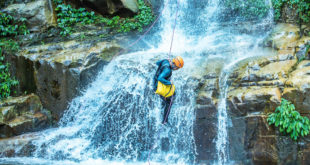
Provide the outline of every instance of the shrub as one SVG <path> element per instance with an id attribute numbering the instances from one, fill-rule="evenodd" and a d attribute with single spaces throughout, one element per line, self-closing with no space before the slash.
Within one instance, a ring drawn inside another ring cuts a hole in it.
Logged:
<path id="1" fill-rule="evenodd" d="M 300 136 L 305 136 L 309 134 L 310 126 L 309 118 L 301 116 L 299 112 L 295 110 L 295 105 L 290 102 L 284 99 L 281 100 L 281 105 L 276 108 L 275 113 L 273 113 L 269 115 L 267 120 L 269 124 L 270 125 L 274 124 L 277 128 L 278 126 L 281 133 L 290 134 L 290 136 L 293 140 L 297 140 Z"/>

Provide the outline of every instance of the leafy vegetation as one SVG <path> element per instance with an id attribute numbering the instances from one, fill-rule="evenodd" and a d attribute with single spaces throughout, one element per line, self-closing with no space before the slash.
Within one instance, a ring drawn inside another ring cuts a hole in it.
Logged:
<path id="1" fill-rule="evenodd" d="M 295 105 L 288 101 L 289 100 L 282 99 L 281 101 L 281 105 L 276 108 L 275 113 L 273 113 L 269 115 L 267 120 L 269 124 L 270 125 L 274 124 L 277 127 L 279 127 L 280 132 L 290 134 L 290 136 L 293 140 L 297 140 L 300 136 L 305 136 L 309 134 L 310 126 L 310 122 L 308 118 L 306 117 L 301 116 L 299 112 L 295 110 Z"/>
<path id="2" fill-rule="evenodd" d="M 62 36 L 66 36 L 72 33 L 73 29 L 72 26 L 78 23 L 81 23 L 82 25 L 94 23 L 96 18 L 94 12 L 89 12 L 84 8 L 75 9 L 70 6 L 72 5 L 67 5 L 63 3 L 63 0 L 54 0 L 55 5 L 56 3 L 56 7 L 55 9 L 57 13 L 57 17 L 58 27 L 60 27 L 61 31 L 60 33 Z"/>
<path id="3" fill-rule="evenodd" d="M 225 0 L 221 3 L 225 3 L 223 5 L 225 6 L 225 10 L 229 12 L 228 15 L 229 17 L 233 16 L 234 17 L 239 17 L 239 19 L 250 20 L 261 19 L 267 16 L 268 12 L 270 8 L 268 4 L 265 0 L 245 0 L 247 1 L 241 0 Z"/>
<path id="4" fill-rule="evenodd" d="M 115 16 L 111 18 L 107 18 L 100 16 L 96 16 L 94 12 L 89 12 L 83 8 L 75 9 L 70 6 L 72 5 L 65 5 L 62 0 L 53 0 L 56 5 L 56 9 L 58 20 L 57 18 L 58 25 L 61 29 L 61 35 L 66 36 L 70 34 L 74 31 L 73 26 L 78 23 L 83 25 L 97 23 L 103 23 L 109 27 L 117 30 L 117 32 L 128 32 L 134 30 L 142 31 L 143 27 L 151 23 L 154 19 L 151 8 L 146 5 L 143 0 L 138 0 L 139 10 L 138 14 L 132 18 L 122 18 L 118 16 Z"/>
<path id="5" fill-rule="evenodd" d="M 300 23 L 304 22 L 305 23 L 309 23 L 310 21 L 310 5 L 309 0 L 272 0 L 274 11 L 275 13 L 274 18 L 275 16 L 275 20 L 279 20 L 281 15 L 281 11 L 282 7 L 286 4 L 290 6 L 289 7 L 298 9 L 297 10 L 297 13 L 299 17 L 301 22 Z"/>
<path id="6" fill-rule="evenodd" d="M 14 36 L 23 34 L 24 35 L 29 33 L 29 31 L 27 28 L 25 23 L 26 19 L 24 18 L 22 18 L 18 20 L 13 17 L 10 15 L 3 13 L 0 12 L 0 37 Z"/>
<path id="7" fill-rule="evenodd" d="M 154 21 L 154 16 L 150 7 L 145 4 L 143 0 L 138 0 L 138 4 L 139 10 L 138 14 L 136 15 L 132 18 L 121 18 L 118 16 L 114 16 L 114 17 L 110 19 L 102 17 L 100 20 L 102 22 L 109 26 L 109 27 L 116 28 L 118 32 L 128 32 L 133 30 L 137 30 L 141 32 L 143 29 L 143 27 L 149 24 L 153 21 Z"/>
<path id="8" fill-rule="evenodd" d="M 5 98 L 9 97 L 12 91 L 11 90 L 12 87 L 17 85 L 18 83 L 18 81 L 12 78 L 9 72 L 9 64 L 4 62 L 4 60 L 3 51 L 10 52 L 16 51 L 19 48 L 17 43 L 12 40 L 6 40 L 2 39 L 0 42 L 0 100 L 4 98 Z"/>
<path id="9" fill-rule="evenodd" d="M 10 96 L 12 87 L 17 85 L 18 81 L 12 78 L 9 72 L 9 64 L 5 62 L 4 56 L 3 52 L 10 53 L 18 50 L 19 47 L 17 43 L 11 39 L 6 39 L 4 38 L 0 40 L 0 99 L 2 99 Z M 13 37 L 17 35 L 25 35 L 29 33 L 29 31 L 27 28 L 25 23 L 26 19 L 24 18 L 18 20 L 13 17 L 10 15 L 3 13 L 0 12 L 0 37 Z"/>

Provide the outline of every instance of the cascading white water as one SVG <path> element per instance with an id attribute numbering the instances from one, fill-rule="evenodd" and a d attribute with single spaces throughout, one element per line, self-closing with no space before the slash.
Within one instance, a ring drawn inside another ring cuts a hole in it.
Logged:
<path id="1" fill-rule="evenodd" d="M 264 54 L 256 44 L 259 40 L 256 34 L 241 34 L 235 26 L 223 26 L 217 17 L 221 12 L 220 0 L 182 0 L 176 1 L 164 0 L 165 7 L 160 22 L 159 30 L 151 36 L 147 36 L 149 45 L 157 45 L 147 50 L 119 56 L 110 62 L 98 75 L 95 81 L 78 97 L 73 100 L 60 122 L 60 127 L 43 131 L 40 138 L 32 143 L 36 146 L 32 157 L 4 159 L 6 163 L 10 161 L 43 164 L 87 164 L 91 163 L 100 164 L 144 163 L 149 159 L 152 163 L 181 164 L 195 164 L 196 147 L 194 141 L 193 126 L 195 118 L 194 110 L 196 94 L 194 90 L 198 83 L 191 77 L 201 65 L 205 61 L 215 56 L 222 57 L 227 65 L 220 76 L 220 90 L 219 106 L 218 135 L 216 141 L 216 148 L 218 157 L 217 164 L 224 164 L 230 160 L 229 156 L 227 135 L 228 119 L 226 111 L 226 95 L 228 88 L 227 80 L 232 66 L 242 59 L 252 56 Z M 152 78 L 156 70 L 155 61 L 166 58 L 169 51 L 176 10 L 179 2 L 179 12 L 173 47 L 173 55 L 180 55 L 184 57 L 185 63 L 184 68 L 173 73 L 172 79 L 176 86 L 177 95 L 171 110 L 169 120 L 171 127 L 162 127 L 160 123 L 162 119 L 163 111 L 160 98 L 152 90 Z"/>

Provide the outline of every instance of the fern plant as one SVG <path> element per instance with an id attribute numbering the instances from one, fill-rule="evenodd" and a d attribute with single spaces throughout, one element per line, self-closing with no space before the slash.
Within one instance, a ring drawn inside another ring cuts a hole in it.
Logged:
<path id="1" fill-rule="evenodd" d="M 275 113 L 270 114 L 267 119 L 267 120 L 270 126 L 271 125 L 273 124 L 277 127 L 279 127 L 280 132 L 285 134 L 289 134 L 292 139 L 296 141 L 301 135 L 303 137 L 308 135 L 309 134 L 310 126 L 310 122 L 308 118 L 306 117 L 301 116 L 299 112 L 295 110 L 295 106 L 292 103 L 285 99 L 281 99 L 281 105 L 276 108 Z"/>

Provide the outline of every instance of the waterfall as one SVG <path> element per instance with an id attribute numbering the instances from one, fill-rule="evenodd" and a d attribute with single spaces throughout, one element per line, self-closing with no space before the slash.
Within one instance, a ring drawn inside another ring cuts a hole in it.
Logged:
<path id="1" fill-rule="evenodd" d="M 263 29 L 263 34 L 249 33 L 242 33 L 237 21 L 224 22 L 222 18 L 223 7 L 220 0 L 181 0 L 175 1 L 165 0 L 162 8 L 166 6 L 158 23 L 154 28 L 154 33 L 147 35 L 142 44 L 152 45 L 144 50 L 122 55 L 114 59 L 98 73 L 97 77 L 80 96 L 73 99 L 59 123 L 59 127 L 42 131 L 39 139 L 34 141 L 35 150 L 30 158 L 10 158 L 0 159 L 0 162 L 25 162 L 29 164 L 144 164 L 150 159 L 151 164 L 194 164 L 196 152 L 195 139 L 192 126 L 195 122 L 195 101 L 198 83 L 193 77 L 203 63 L 214 56 L 222 58 L 226 65 L 219 77 L 220 91 L 218 110 L 218 132 L 216 142 L 217 159 L 215 164 L 225 164 L 230 161 L 229 153 L 227 128 L 231 126 L 227 114 L 226 95 L 229 88 L 229 76 L 232 69 L 238 62 L 248 57 L 259 56 L 265 53 L 258 47 L 258 43 L 268 34 Z M 182 56 L 185 62 L 184 68 L 173 72 L 172 79 L 176 87 L 176 97 L 172 107 L 169 119 L 170 126 L 162 126 L 161 122 L 163 114 L 162 101 L 152 90 L 152 79 L 156 70 L 155 61 L 166 58 L 169 51 L 175 16 L 178 2 L 179 6 L 179 12 L 173 45 L 172 54 Z M 266 17 L 253 26 L 265 27 L 273 23 Z"/>

